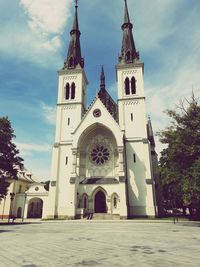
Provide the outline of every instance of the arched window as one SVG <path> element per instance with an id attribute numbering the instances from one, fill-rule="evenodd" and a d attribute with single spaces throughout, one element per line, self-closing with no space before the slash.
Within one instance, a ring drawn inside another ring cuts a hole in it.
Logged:
<path id="1" fill-rule="evenodd" d="M 88 205 L 88 197 L 85 193 L 82 198 L 82 207 L 83 209 L 87 209 Z"/>
<path id="2" fill-rule="evenodd" d="M 70 88 L 69 83 L 67 83 L 65 89 L 65 99 L 69 99 L 69 94 Z"/>
<path id="3" fill-rule="evenodd" d="M 131 55 L 130 51 L 127 51 L 126 56 L 126 62 L 130 62 L 131 60 Z"/>
<path id="4" fill-rule="evenodd" d="M 130 94 L 130 86 L 129 79 L 130 78 L 126 77 L 125 82 L 125 94 L 128 95 Z"/>
<path id="5" fill-rule="evenodd" d="M 83 202 L 84 205 L 83 206 L 85 210 L 87 207 L 87 199 L 88 198 L 84 197 L 84 204 Z"/>
<path id="6" fill-rule="evenodd" d="M 117 206 L 117 198 L 118 197 L 114 196 L 113 201 L 113 206 L 116 210 Z"/>
<path id="7" fill-rule="evenodd" d="M 75 99 L 75 83 L 73 82 L 71 86 L 71 99 Z"/>
<path id="8" fill-rule="evenodd" d="M 136 82 L 135 77 L 132 77 L 131 80 L 131 92 L 132 94 L 136 94 Z"/>

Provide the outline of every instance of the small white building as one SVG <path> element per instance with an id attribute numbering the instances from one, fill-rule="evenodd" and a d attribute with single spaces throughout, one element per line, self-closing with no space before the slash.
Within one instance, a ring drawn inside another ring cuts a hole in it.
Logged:
<path id="1" fill-rule="evenodd" d="M 56 131 L 56 135 L 52 155 L 52 172 L 48 200 L 45 204 L 43 218 L 79 218 L 90 215 L 103 214 L 111 217 L 128 218 L 142 216 L 155 216 L 156 210 L 152 161 L 152 157 L 156 157 L 154 141 L 151 128 L 151 121 L 147 122 L 145 106 L 144 81 L 144 64 L 140 61 L 139 54 L 136 50 L 126 0 L 125 7 L 124 22 L 122 26 L 123 35 L 121 52 L 116 68 L 117 89 L 116 87 L 117 103 L 113 100 L 106 89 L 104 71 L 102 67 L 100 79 L 100 88 L 91 104 L 86 108 L 88 82 L 84 68 L 84 61 L 81 55 L 80 34 L 78 23 L 78 8 L 76 4 L 73 27 L 70 33 L 71 37 L 67 57 L 64 63 L 64 67 L 59 71 Z"/>
<path id="2" fill-rule="evenodd" d="M 25 200 L 25 193 L 35 181 L 32 178 L 32 174 L 24 169 L 25 170 L 18 170 L 17 175 L 17 179 L 15 180 L 9 178 L 5 180 L 9 183 L 7 195 L 2 199 L 0 199 L 0 219 L 7 219 L 8 217 L 12 218 L 14 217 L 18 218 L 22 218 L 24 216 Z"/>
<path id="3" fill-rule="evenodd" d="M 5 180 L 9 183 L 7 195 L 4 198 L 0 199 L 0 220 L 17 218 L 22 220 L 26 218 L 41 218 L 44 216 L 44 212 L 43 205 L 47 202 L 48 194 L 48 185 L 44 183 L 39 183 L 34 181 L 31 173 L 24 169 L 25 170 L 18 170 L 17 175 L 17 180 L 9 178 Z"/>

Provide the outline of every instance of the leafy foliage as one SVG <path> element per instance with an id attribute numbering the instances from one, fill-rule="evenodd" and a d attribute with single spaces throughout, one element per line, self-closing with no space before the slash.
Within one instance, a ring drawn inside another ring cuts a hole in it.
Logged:
<path id="1" fill-rule="evenodd" d="M 200 205 L 200 107 L 193 94 L 190 101 L 187 100 L 187 108 L 182 100 L 176 110 L 167 110 L 166 112 L 172 120 L 169 127 L 159 133 L 161 143 L 169 145 L 168 147 L 161 152 L 160 165 L 160 181 L 162 188 L 165 201 L 169 203 L 169 201 L 178 207 L 185 206 L 190 206 L 197 209 Z"/>
<path id="2" fill-rule="evenodd" d="M 13 138 L 15 138 L 14 132 L 11 126 L 11 124 L 8 118 L 6 117 L 1 117 L 0 120 L 0 198 L 1 198 L 6 195 L 7 191 L 8 183 L 6 180 L 7 178 L 16 179 L 17 179 L 17 170 L 23 168 L 23 160 L 22 158 L 18 156 L 19 152 L 16 147 L 16 146 L 12 141 Z"/>

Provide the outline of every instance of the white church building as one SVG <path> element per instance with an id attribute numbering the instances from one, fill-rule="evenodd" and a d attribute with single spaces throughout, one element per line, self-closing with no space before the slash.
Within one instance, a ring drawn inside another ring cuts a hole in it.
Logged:
<path id="1" fill-rule="evenodd" d="M 156 172 L 157 162 L 157 155 L 155 151 L 155 143 L 150 119 L 146 119 L 144 84 L 144 64 L 140 61 L 139 54 L 136 50 L 132 30 L 133 26 L 130 19 L 126 0 L 125 5 L 124 21 L 122 27 L 123 34 L 121 51 L 116 69 L 117 86 L 116 90 L 117 102 L 113 100 L 106 89 L 104 71 L 102 66 L 99 89 L 91 104 L 87 108 L 87 88 L 88 82 L 84 67 L 84 61 L 81 54 L 80 37 L 78 22 L 78 7 L 76 3 L 73 27 L 70 33 L 71 38 L 66 59 L 63 68 L 59 71 L 56 130 L 55 142 L 53 146 L 52 157 L 51 180 L 48 188 L 41 183 L 37 183 L 25 177 L 17 182 L 11 183 L 8 196 L 0 202 L 0 214 L 2 218 L 16 217 L 22 218 L 67 219 L 85 218 L 114 219 L 123 219 L 137 217 L 153 217 L 159 214 L 159 205 L 155 204 L 159 202 L 159 195 L 156 186 L 158 177 Z"/>
<path id="2" fill-rule="evenodd" d="M 99 90 L 91 104 L 86 108 L 87 96 L 87 86 L 88 82 L 84 67 L 84 61 L 81 54 L 80 33 L 78 22 L 78 7 L 76 3 L 73 27 L 70 33 L 71 37 L 67 57 L 64 63 L 64 67 L 59 71 L 56 130 L 56 134 L 52 157 L 52 171 L 48 201 L 44 203 L 43 218 L 81 218 L 85 216 L 93 216 L 100 214 L 109 217 L 128 218 L 142 216 L 155 216 L 156 212 L 152 158 L 156 156 L 154 140 L 150 121 L 146 119 L 144 84 L 144 64 L 140 61 L 139 54 L 136 50 L 132 30 L 133 26 L 130 19 L 126 0 L 125 5 L 124 21 L 122 27 L 123 35 L 121 52 L 116 68 L 117 86 L 116 90 L 117 102 L 113 100 L 106 89 L 104 71 L 102 66 Z"/>

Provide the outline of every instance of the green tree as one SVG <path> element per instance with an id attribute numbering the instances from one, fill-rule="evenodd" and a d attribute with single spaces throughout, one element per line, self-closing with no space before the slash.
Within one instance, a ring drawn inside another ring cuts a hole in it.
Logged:
<path id="1" fill-rule="evenodd" d="M 8 118 L 9 117 L 1 117 L 0 120 L 0 198 L 4 197 L 7 193 L 7 188 L 9 184 L 6 178 L 17 179 L 17 170 L 23 168 L 23 160 L 22 158 L 18 156 L 19 152 L 12 140 L 15 138 L 14 131 L 11 126 L 11 124 Z"/>
<path id="2" fill-rule="evenodd" d="M 180 207 L 187 206 L 195 209 L 198 216 L 200 216 L 200 107 L 198 102 L 192 94 L 190 101 L 186 100 L 186 105 L 182 100 L 179 106 L 177 106 L 176 110 L 167 110 L 166 112 L 171 119 L 170 125 L 164 130 L 159 133 L 160 140 L 163 144 L 167 144 L 167 148 L 163 149 L 159 163 L 160 167 L 160 181 L 163 192 L 164 200 L 172 205 L 176 205 L 176 207 Z"/>

